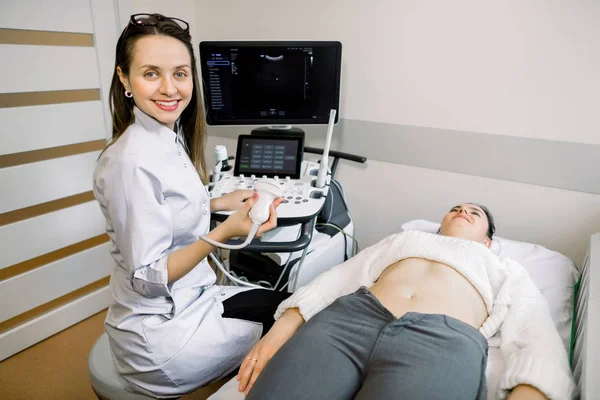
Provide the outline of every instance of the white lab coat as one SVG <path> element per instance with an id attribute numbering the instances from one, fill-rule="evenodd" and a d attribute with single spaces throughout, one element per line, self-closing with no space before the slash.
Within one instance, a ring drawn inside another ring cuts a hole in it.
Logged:
<path id="1" fill-rule="evenodd" d="M 106 230 L 110 238 L 110 251 L 113 259 L 110 285 L 113 298 L 105 323 L 116 365 L 121 377 L 136 390 L 159 397 L 179 396 L 225 375 L 234 370 L 260 337 L 263 325 L 236 319 L 222 318 L 222 301 L 243 289 L 216 286 L 216 276 L 205 259 L 186 275 L 171 285 L 167 284 L 167 258 L 170 252 L 189 245 L 208 232 L 210 223 L 210 198 L 183 146 L 183 139 L 174 132 L 134 107 L 135 121 L 120 138 L 102 154 L 94 173 L 94 194 L 106 219 Z"/>

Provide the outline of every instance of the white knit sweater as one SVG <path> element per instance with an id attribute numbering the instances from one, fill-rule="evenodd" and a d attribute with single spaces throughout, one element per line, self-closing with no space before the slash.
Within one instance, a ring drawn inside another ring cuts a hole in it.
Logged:
<path id="1" fill-rule="evenodd" d="M 416 231 L 409 231 L 389 236 L 378 243 L 364 250 L 349 260 L 325 272 L 303 287 L 279 306 L 275 315 L 277 320 L 287 308 L 298 307 L 306 321 L 340 297 L 352 293 L 362 286 L 371 287 L 387 267 L 403 259 L 415 257 L 436 261 L 452 267 L 468 279 L 479 292 L 484 300 L 489 316 L 479 330 L 488 341 L 498 332 L 500 333 L 500 349 L 507 365 L 499 384 L 498 398 L 503 399 L 511 389 L 520 384 L 529 384 L 539 389 L 550 399 L 572 399 L 575 393 L 575 385 L 565 350 L 551 317 L 545 300 L 523 267 L 515 261 L 508 259 L 500 259 L 482 244 L 468 240 Z"/>

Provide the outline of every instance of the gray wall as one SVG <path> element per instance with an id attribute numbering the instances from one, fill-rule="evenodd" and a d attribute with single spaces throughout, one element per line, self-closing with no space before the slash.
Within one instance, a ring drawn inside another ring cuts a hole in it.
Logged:
<path id="1" fill-rule="evenodd" d="M 600 195 L 600 180 L 592 171 L 600 171 L 600 145 L 499 135 L 359 120 L 341 119 L 335 129 L 335 134 L 332 140 L 332 149 L 364 156 L 368 159 L 454 172 L 591 193 Z M 323 148 L 327 127 L 311 126 L 306 128 L 306 145 Z M 209 132 L 216 136 L 232 138 L 250 131 L 250 127 L 210 127 Z"/>

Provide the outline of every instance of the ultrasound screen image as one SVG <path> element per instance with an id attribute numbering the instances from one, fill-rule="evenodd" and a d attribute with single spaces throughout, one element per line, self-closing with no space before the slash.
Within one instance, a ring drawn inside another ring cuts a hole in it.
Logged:
<path id="1" fill-rule="evenodd" d="M 254 50 L 238 54 L 235 60 L 236 73 L 232 77 L 231 94 L 236 101 L 232 104 L 233 113 L 243 115 L 247 112 L 262 112 L 262 116 L 275 116 L 282 115 L 293 110 L 304 114 L 311 109 L 310 98 L 310 79 L 312 71 L 311 55 L 307 52 L 289 51 L 285 54 L 270 52 L 273 56 Z"/>
<path id="2" fill-rule="evenodd" d="M 217 124 L 280 123 L 327 123 L 330 110 L 339 107 L 339 76 L 341 45 L 337 46 L 224 46 L 217 48 L 208 45 L 203 49 L 203 42 L 200 47 L 205 97 L 209 123 Z"/>

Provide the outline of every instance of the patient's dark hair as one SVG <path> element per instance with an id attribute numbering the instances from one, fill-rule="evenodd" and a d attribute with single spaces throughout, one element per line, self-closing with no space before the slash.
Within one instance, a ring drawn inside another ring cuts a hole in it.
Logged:
<path id="1" fill-rule="evenodd" d="M 488 208 L 482 205 L 475 203 L 473 203 L 469 202 L 464 204 L 472 204 L 482 209 L 483 211 L 486 215 L 488 222 L 488 226 L 487 235 L 490 240 L 493 239 L 493 236 L 496 230 L 494 218 Z M 441 227 L 440 227 L 437 232 L 439 235 L 441 228 Z"/>
<path id="2" fill-rule="evenodd" d="M 487 235 L 489 239 L 492 239 L 494 234 L 496 230 L 494 218 L 488 208 L 482 205 L 475 203 L 469 203 L 477 206 L 483 210 L 483 211 L 486 215 L 488 222 L 488 226 Z"/>

